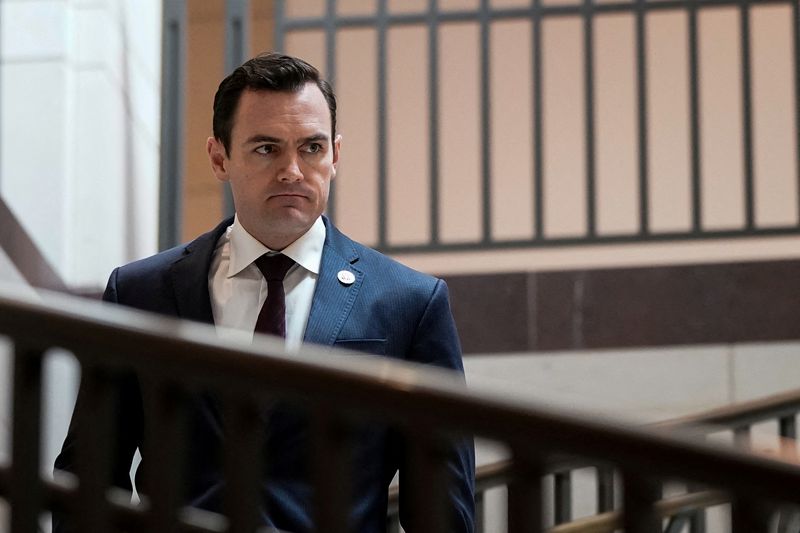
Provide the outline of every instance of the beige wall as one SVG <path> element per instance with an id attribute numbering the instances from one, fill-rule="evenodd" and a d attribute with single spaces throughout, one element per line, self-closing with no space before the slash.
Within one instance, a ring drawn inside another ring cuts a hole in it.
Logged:
<path id="1" fill-rule="evenodd" d="M 534 135 L 531 82 L 531 23 L 523 21 L 494 21 L 490 27 L 490 148 L 492 235 L 493 239 L 527 239 L 533 236 L 534 205 L 532 144 Z M 798 224 L 798 196 L 791 16 L 789 5 L 752 7 L 752 43 L 755 222 L 762 227 Z M 650 205 L 649 225 L 653 233 L 691 229 L 691 206 L 687 14 L 680 10 L 653 12 L 646 17 L 647 98 Z M 547 237 L 580 236 L 586 227 L 585 191 L 585 136 L 583 26 L 579 17 L 547 18 L 542 25 L 542 57 L 544 232 Z M 638 229 L 638 141 L 636 103 L 635 19 L 632 14 L 599 15 L 594 26 L 597 230 L 600 235 L 632 234 Z M 738 9 L 718 7 L 699 11 L 699 33 L 703 229 L 738 229 L 745 222 Z M 481 236 L 480 27 L 475 23 L 448 23 L 439 30 L 439 106 L 440 238 L 449 243 L 476 241 Z M 424 244 L 430 230 L 428 98 L 427 26 L 391 26 L 387 38 L 388 74 L 387 115 L 388 208 L 387 233 L 390 244 Z M 357 239 L 373 245 L 378 239 L 376 31 L 362 28 L 339 30 L 335 58 L 340 130 L 344 137 L 335 206 L 338 225 Z M 403 255 L 400 259 L 423 270 L 443 273 L 553 269 L 604 266 L 787 258 L 800 256 L 800 238 L 781 237 L 716 241 L 568 247 Z M 186 223 L 186 237 L 208 227 L 218 216 L 217 189 L 200 148 L 210 120 L 209 104 L 218 75 L 192 88 L 190 98 L 203 102 L 193 120 L 203 122 L 188 133 L 187 158 L 195 161 L 187 174 L 203 182 L 187 182 L 187 195 L 196 194 L 200 222 Z M 198 13 L 196 27 L 205 34 L 190 41 L 190 67 L 208 74 L 210 65 L 221 64 L 221 30 L 209 28 Z M 325 37 L 323 31 L 291 31 L 286 38 L 286 50 L 307 59 L 325 71 Z M 321 16 L 326 8 L 322 0 L 287 3 L 287 17 Z M 375 1 L 339 0 L 340 14 L 374 14 Z M 392 12 L 425 10 L 426 2 L 391 1 Z M 439 1 L 441 9 L 475 8 L 475 0 Z M 491 5 L 522 5 L 527 2 L 505 0 Z"/>
<path id="2" fill-rule="evenodd" d="M 182 224 L 182 239 L 188 240 L 210 229 L 221 219 L 223 212 L 223 188 L 211 172 L 205 149 L 205 141 L 212 131 L 212 105 L 214 94 L 221 79 L 226 74 L 224 64 L 224 0 L 187 1 L 187 49 L 186 114 L 184 136 L 184 162 L 185 168 L 183 190 L 184 208 Z M 250 33 L 250 55 L 268 49 L 272 41 L 273 15 L 271 2 L 251 2 Z"/>

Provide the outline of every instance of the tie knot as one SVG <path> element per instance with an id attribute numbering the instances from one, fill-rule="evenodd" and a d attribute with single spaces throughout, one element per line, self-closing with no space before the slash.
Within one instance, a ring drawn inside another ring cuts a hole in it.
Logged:
<path id="1" fill-rule="evenodd" d="M 267 281 L 282 281 L 288 271 L 296 262 L 284 254 L 264 254 L 255 260 L 255 263 Z"/>

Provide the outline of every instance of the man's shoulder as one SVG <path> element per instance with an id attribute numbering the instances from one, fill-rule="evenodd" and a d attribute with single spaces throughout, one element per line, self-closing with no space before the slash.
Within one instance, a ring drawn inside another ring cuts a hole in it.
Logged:
<path id="1" fill-rule="evenodd" d="M 168 270 L 171 266 L 191 253 L 196 253 L 204 257 L 210 257 L 222 232 L 230 224 L 230 220 L 226 220 L 212 230 L 201 235 L 192 240 L 143 258 L 133 261 L 122 266 L 117 269 L 128 274 L 156 273 Z"/>

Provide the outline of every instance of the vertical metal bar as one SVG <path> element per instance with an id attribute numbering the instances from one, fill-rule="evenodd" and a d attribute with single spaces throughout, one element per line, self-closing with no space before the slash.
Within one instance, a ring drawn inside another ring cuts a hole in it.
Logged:
<path id="1" fill-rule="evenodd" d="M 586 205 L 587 227 L 586 237 L 591 238 L 596 236 L 596 183 L 595 138 L 594 87 L 594 59 L 593 36 L 593 0 L 584 0 L 583 4 L 584 48 L 584 68 L 585 78 L 584 82 L 585 96 L 585 127 L 586 145 L 585 149 L 586 169 Z"/>
<path id="2" fill-rule="evenodd" d="M 377 15 L 377 50 L 376 57 L 377 63 L 376 67 L 377 83 L 377 138 L 378 145 L 377 162 L 378 186 L 377 190 L 378 214 L 378 248 L 385 248 L 388 244 L 387 228 L 388 220 L 387 185 L 388 176 L 387 171 L 387 73 L 387 0 L 378 0 Z"/>
<path id="3" fill-rule="evenodd" d="M 664 533 L 683 533 L 684 527 L 688 521 L 687 515 L 685 513 L 681 513 L 673 516 L 668 519 L 666 525 L 663 530 Z"/>
<path id="4" fill-rule="evenodd" d="M 746 449 L 750 447 L 751 441 L 751 431 L 749 426 L 741 426 L 739 427 L 735 427 L 733 431 L 734 437 L 734 444 L 739 448 Z"/>
<path id="5" fill-rule="evenodd" d="M 789 439 L 793 440 L 797 438 L 797 433 L 796 414 L 786 416 L 779 418 L 779 434 L 782 438 Z"/>
<path id="6" fill-rule="evenodd" d="M 2 131 L 0 131 L 0 148 L 2 148 L 3 142 Z M 4 113 L 1 107 L 0 110 L 0 118 L 3 118 Z M 2 163 L 2 149 L 0 149 L 0 166 Z M 0 17 L 0 27 L 2 27 L 3 20 L 1 15 Z M 2 86 L 3 81 L 2 77 L 0 77 L 0 89 Z M 2 173 L 0 173 L 0 185 L 2 185 Z M 0 91 L 0 102 L 2 102 L 2 91 Z M 2 47 L 0 47 L 0 54 L 4 53 L 3 52 Z M 0 38 L 2 38 L 2 34 L 0 32 Z"/>
<path id="7" fill-rule="evenodd" d="M 639 194 L 639 233 L 643 236 L 649 235 L 649 166 L 647 97 L 646 26 L 645 22 L 646 6 L 646 0 L 636 0 L 636 39 L 638 128 L 639 138 L 638 152 Z"/>
<path id="8" fill-rule="evenodd" d="M 796 414 L 782 417 L 779 420 L 779 435 L 781 439 L 780 447 L 782 452 L 788 457 L 797 458 L 797 445 L 796 441 L 797 437 Z"/>
<path id="9" fill-rule="evenodd" d="M 481 75 L 480 84 L 481 106 L 481 147 L 482 151 L 481 166 L 483 207 L 482 214 L 482 243 L 490 243 L 492 239 L 491 183 L 491 106 L 490 51 L 490 33 L 489 0 L 481 0 L 479 15 L 480 19 L 480 69 Z"/>
<path id="10" fill-rule="evenodd" d="M 336 0 L 327 0 L 326 5 L 325 28 L 325 42 L 326 54 L 325 77 L 335 92 L 336 86 L 336 35 L 337 31 L 336 18 Z M 335 180 L 330 182 L 329 194 L 326 213 L 333 223 L 336 219 L 336 189 Z"/>
<path id="11" fill-rule="evenodd" d="M 698 32 L 697 15 L 697 3 L 691 0 L 687 0 L 688 20 L 689 56 L 690 128 L 691 150 L 692 213 L 692 231 L 695 235 L 702 233 L 701 170 L 700 160 L 701 154 L 699 84 Z"/>
<path id="12" fill-rule="evenodd" d="M 325 406 L 317 406 L 314 413 L 314 427 L 313 458 L 315 486 L 314 494 L 316 525 L 316 531 L 320 532 L 343 533 L 349 530 L 348 517 L 352 501 L 349 482 L 353 473 L 350 453 L 351 449 L 346 422 Z"/>
<path id="13" fill-rule="evenodd" d="M 81 410 L 74 415 L 79 418 L 76 425 L 76 441 L 81 445 L 75 447 L 75 473 L 79 479 L 79 487 L 75 521 L 78 531 L 110 531 L 109 522 L 110 518 L 107 505 L 106 493 L 112 482 L 112 461 L 115 438 L 113 431 L 114 405 L 116 394 L 116 387 L 107 372 L 93 365 L 83 364 L 81 370 L 81 391 L 82 397 Z"/>
<path id="14" fill-rule="evenodd" d="M 429 0 L 427 17 L 428 31 L 428 57 L 429 127 L 430 140 L 429 145 L 430 154 L 429 159 L 430 199 L 429 211 L 430 221 L 430 245 L 437 245 L 440 239 L 439 194 L 440 185 L 439 164 L 439 44 L 438 34 L 439 30 L 437 0 Z"/>
<path id="15" fill-rule="evenodd" d="M 750 25 L 750 3 L 746 0 L 741 0 L 740 8 L 741 56 L 742 66 L 741 70 L 743 135 L 743 151 L 745 218 L 745 230 L 750 231 L 755 230 L 754 197 L 753 145 L 752 104 Z"/>
<path id="16" fill-rule="evenodd" d="M 795 95 L 795 132 L 796 138 L 795 147 L 800 146 L 800 3 L 791 1 L 793 26 L 794 61 Z M 797 190 L 798 196 L 797 200 L 798 204 L 798 214 L 800 214 L 800 149 L 796 149 L 796 156 L 797 160 L 796 164 L 798 189 Z M 800 217 L 797 222 L 800 227 Z"/>
<path id="17" fill-rule="evenodd" d="M 706 533 L 706 511 L 705 507 L 701 507 L 696 510 L 689 513 L 688 520 L 689 533 Z M 702 491 L 704 487 L 692 483 L 687 486 L 687 492 L 697 492 Z"/>
<path id="18" fill-rule="evenodd" d="M 562 524 L 571 521 L 572 517 L 572 495 L 571 474 L 570 470 L 565 472 L 559 472 L 554 474 L 554 503 L 555 507 L 554 511 L 554 520 L 556 525 Z"/>
<path id="19" fill-rule="evenodd" d="M 274 0 L 274 21 L 273 46 L 275 51 L 280 52 L 284 52 L 285 42 L 285 17 L 284 0 Z"/>
<path id="20" fill-rule="evenodd" d="M 540 6 L 540 0 L 531 0 L 532 45 L 533 43 L 532 60 L 533 121 L 534 189 L 534 240 L 543 239 L 544 235 L 543 223 L 544 217 L 543 162 L 543 155 L 542 76 L 542 39 L 541 35 L 542 17 Z"/>
<path id="21" fill-rule="evenodd" d="M 237 398 L 232 395 L 225 398 L 224 457 L 225 486 L 224 509 L 229 521 L 229 531 L 254 532 L 260 522 L 261 487 L 263 468 L 261 459 L 264 441 L 263 423 L 257 403 L 249 398 Z"/>
<path id="22" fill-rule="evenodd" d="M 485 529 L 485 492 L 481 491 L 475 493 L 475 533 L 483 533 Z"/>
<path id="23" fill-rule="evenodd" d="M 773 529 L 774 533 L 796 533 L 797 528 L 793 527 L 793 522 L 795 522 L 796 515 L 796 509 L 790 506 L 782 506 L 776 510 L 776 515 L 775 526 Z"/>
<path id="24" fill-rule="evenodd" d="M 185 73 L 185 52 L 186 0 L 172 0 L 163 3 L 161 93 L 160 193 L 159 202 L 159 248 L 163 250 L 177 244 L 181 239 L 183 163 L 183 129 Z"/>
<path id="25" fill-rule="evenodd" d="M 43 350 L 20 345 L 16 345 L 14 355 L 13 382 L 12 457 L 10 486 L 11 520 L 11 532 L 33 532 L 37 531 L 43 496 L 39 473 L 40 463 L 42 366 Z"/>
<path id="26" fill-rule="evenodd" d="M 423 531 L 433 533 L 445 533 L 450 527 L 445 502 L 447 493 L 445 464 L 446 458 L 432 428 L 415 428 L 414 433 L 406 438 L 407 446 L 408 476 L 400 481 L 402 498 L 411 504 L 410 524 L 403 526 L 407 531 Z M 410 496 L 402 494 L 402 486 L 409 487 L 424 487 L 424 490 L 412 490 Z"/>
<path id="27" fill-rule="evenodd" d="M 543 531 L 543 524 L 542 503 L 543 499 L 542 480 L 544 469 L 521 453 L 514 453 L 510 480 L 508 486 L 508 533 L 539 533 Z"/>
<path id="28" fill-rule="evenodd" d="M 603 466 L 599 466 L 596 473 L 597 479 L 597 514 L 608 512 L 614 509 L 614 503 L 615 485 L 614 472 L 613 468 Z"/>
<path id="29" fill-rule="evenodd" d="M 393 514 L 388 517 L 387 522 L 387 533 L 400 533 L 401 529 L 400 530 L 399 514 Z"/>
<path id="30" fill-rule="evenodd" d="M 693 513 L 692 513 L 689 524 L 689 533 L 705 533 L 707 528 L 706 527 L 706 517 L 704 509 L 699 509 Z"/>
<path id="31" fill-rule="evenodd" d="M 661 521 L 656 512 L 654 505 L 660 497 L 661 490 L 658 483 L 644 478 L 637 473 L 623 472 L 623 479 L 624 484 L 623 493 L 623 521 L 625 533 L 650 533 L 661 530 Z"/>
<path id="32" fill-rule="evenodd" d="M 244 62 L 249 54 L 249 0 L 226 0 L 225 9 L 225 74 L 227 75 Z M 233 216 L 235 209 L 230 184 L 226 182 L 222 184 L 223 190 L 223 213 L 227 216 Z"/>
<path id="33" fill-rule="evenodd" d="M 142 383 L 145 430 L 142 455 L 153 467 L 145 470 L 144 488 L 151 504 L 148 525 L 151 531 L 176 531 L 178 527 L 177 510 L 182 503 L 183 470 L 184 466 L 182 448 L 186 440 L 183 394 L 175 383 L 149 379 L 147 383 Z"/>

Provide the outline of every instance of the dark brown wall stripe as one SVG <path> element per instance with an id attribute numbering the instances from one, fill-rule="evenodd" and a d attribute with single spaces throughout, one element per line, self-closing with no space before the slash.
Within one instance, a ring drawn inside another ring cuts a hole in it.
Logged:
<path id="1" fill-rule="evenodd" d="M 519 352 L 760 341 L 800 339 L 800 260 L 766 262 L 524 273 L 447 276 L 453 309 L 465 353 Z"/>

